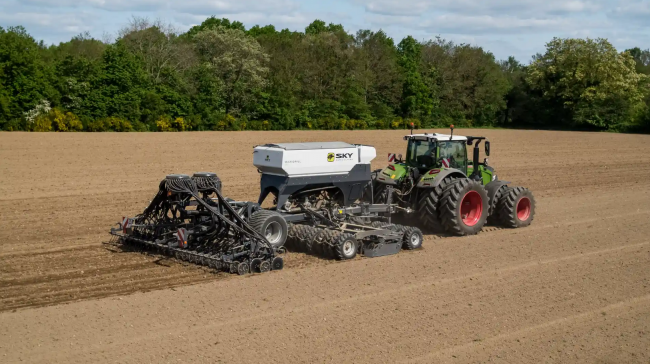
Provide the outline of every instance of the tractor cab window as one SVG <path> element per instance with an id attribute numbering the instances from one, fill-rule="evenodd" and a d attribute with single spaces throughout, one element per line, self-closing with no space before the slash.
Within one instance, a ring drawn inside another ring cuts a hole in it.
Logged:
<path id="1" fill-rule="evenodd" d="M 441 167 L 450 168 L 456 168 L 466 173 L 467 167 L 466 145 L 464 141 L 439 141 L 438 143 L 440 151 L 438 161 Z"/>
<path id="2" fill-rule="evenodd" d="M 425 140 L 420 140 L 410 139 L 408 143 L 406 161 L 408 165 L 422 169 L 428 169 L 434 167 L 436 156 L 436 143 Z"/>

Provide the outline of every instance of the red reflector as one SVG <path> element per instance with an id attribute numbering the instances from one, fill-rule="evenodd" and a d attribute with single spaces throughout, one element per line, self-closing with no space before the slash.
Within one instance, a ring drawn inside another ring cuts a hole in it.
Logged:
<path id="1" fill-rule="evenodd" d="M 441 171 L 438 169 L 433 169 L 428 173 L 431 175 L 439 173 Z"/>
<path id="2" fill-rule="evenodd" d="M 388 168 L 388 169 L 392 169 L 391 170 L 395 171 L 395 167 L 393 165 L 389 165 Z"/>
<path id="3" fill-rule="evenodd" d="M 382 177 L 379 177 L 380 180 L 386 180 Z"/>
<path id="4" fill-rule="evenodd" d="M 426 186 L 430 186 L 430 184 L 429 183 L 425 183 L 422 185 Z"/>

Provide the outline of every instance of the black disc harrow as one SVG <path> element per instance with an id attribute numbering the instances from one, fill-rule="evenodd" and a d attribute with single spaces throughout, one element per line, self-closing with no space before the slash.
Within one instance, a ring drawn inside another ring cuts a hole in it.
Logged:
<path id="1" fill-rule="evenodd" d="M 195 264 L 242 275 L 251 272 L 263 272 L 282 269 L 283 262 L 266 238 L 248 224 L 247 219 L 251 211 L 249 204 L 237 204 L 221 196 L 221 183 L 215 173 L 197 173 L 190 177 L 186 175 L 169 175 L 161 181 L 158 192 L 144 212 L 132 219 L 124 218 L 118 229 L 111 229 L 111 233 L 119 238 L 120 242 Z"/>

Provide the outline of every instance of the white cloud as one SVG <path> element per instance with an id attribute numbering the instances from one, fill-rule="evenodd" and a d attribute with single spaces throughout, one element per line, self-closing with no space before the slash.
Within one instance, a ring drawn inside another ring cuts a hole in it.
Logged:
<path id="1" fill-rule="evenodd" d="M 406 3 L 402 0 L 354 0 L 358 3 L 364 5 L 367 12 L 385 15 L 420 15 L 426 12 L 461 12 L 465 14 L 487 14 L 491 15 L 498 14 L 533 14 L 540 16 L 545 14 L 582 13 L 588 13 L 595 12 L 603 8 L 606 0 L 499 0 L 422 0 Z"/>
<path id="2" fill-rule="evenodd" d="M 257 12 L 265 14 L 285 14 L 293 12 L 299 8 L 298 4 L 290 0 L 240 0 L 236 1 L 228 0 L 197 0 L 189 2 L 175 1 L 170 1 L 169 5 L 172 10 L 194 14 L 231 14 L 252 13 Z"/>
<path id="3" fill-rule="evenodd" d="M 30 5 L 42 8 L 92 8 L 111 11 L 153 11 L 168 8 L 170 1 L 164 0 L 22 0 L 22 5 Z"/>
<path id="4" fill-rule="evenodd" d="M 29 5 L 48 8 L 93 8 L 102 10 L 126 12 L 127 11 L 150 11 L 169 10 L 195 14 L 236 14 L 246 12 L 283 13 L 294 11 L 300 6 L 292 0 L 204 0 L 183 1 L 163 0 L 62 0 L 58 1 L 54 0 L 22 0 L 23 5 Z"/>
<path id="5" fill-rule="evenodd" d="M 0 23 L 11 25 L 22 25 L 29 31 L 35 28 L 49 29 L 50 32 L 62 34 L 69 33 L 76 34 L 93 30 L 93 24 L 92 15 L 86 12 L 78 13 L 67 12 L 65 13 L 37 13 L 20 12 L 12 14 L 0 13 Z"/>
<path id="6" fill-rule="evenodd" d="M 641 1 L 639 0 L 622 0 L 615 8 L 608 12 L 609 17 L 620 22 L 633 22 L 638 25 L 640 25 L 647 30 L 650 26 L 650 1 L 646 0 Z"/>

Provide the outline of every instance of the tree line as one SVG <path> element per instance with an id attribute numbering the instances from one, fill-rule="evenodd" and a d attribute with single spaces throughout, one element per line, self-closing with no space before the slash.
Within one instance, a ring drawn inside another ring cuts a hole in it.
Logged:
<path id="1" fill-rule="evenodd" d="M 111 42 L 98 40 L 86 33 L 73 37 L 70 41 L 48 46 L 35 40 L 23 27 L 0 28 L 0 130 L 59 131 L 164 131 L 209 130 L 369 129 L 404 128 L 412 123 L 417 127 L 442 127 L 451 124 L 467 127 L 500 126 L 505 127 L 575 129 L 650 132 L 650 50 L 637 48 L 619 52 L 605 39 L 551 39 L 544 53 L 534 55 L 529 63 L 523 64 L 512 57 L 498 61 L 493 54 L 477 46 L 455 43 L 439 38 L 420 42 L 409 35 L 397 43 L 382 31 L 362 30 L 350 35 L 342 25 L 315 20 L 301 32 L 277 29 L 272 25 L 247 28 L 240 22 L 211 17 L 183 33 L 164 22 L 135 18 Z"/>

